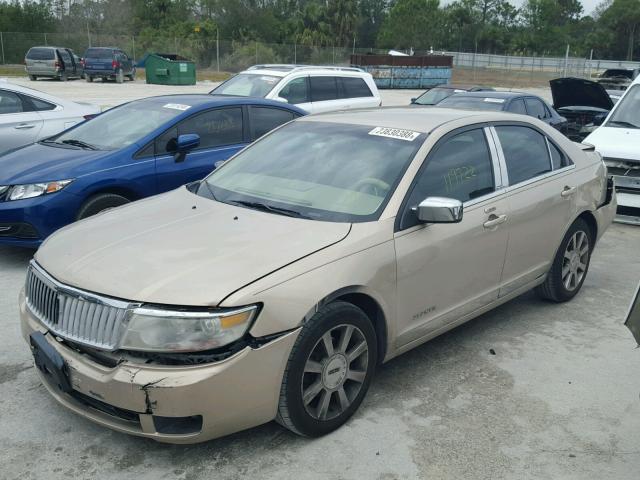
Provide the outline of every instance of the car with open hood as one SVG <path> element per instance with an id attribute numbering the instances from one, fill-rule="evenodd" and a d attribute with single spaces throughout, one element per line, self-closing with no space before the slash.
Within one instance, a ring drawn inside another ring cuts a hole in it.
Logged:
<path id="1" fill-rule="evenodd" d="M 274 420 L 300 435 L 318 436 L 339 428 L 356 411 L 371 384 L 376 366 L 531 289 L 550 301 L 564 302 L 577 295 L 585 279 L 594 247 L 613 219 L 616 203 L 600 156 L 537 119 L 499 112 L 412 108 L 408 106 L 307 116 L 283 125 L 239 153 L 201 181 L 97 215 L 64 228 L 47 239 L 31 262 L 19 303 L 23 336 L 30 345 L 43 383 L 57 401 L 86 418 L 119 431 L 167 442 L 192 444 Z"/>
<path id="2" fill-rule="evenodd" d="M 602 122 L 615 103 L 603 86 L 596 82 L 584 79 L 571 77 L 551 79 L 550 84 L 553 101 L 553 108 L 568 120 L 566 133 L 569 138 L 575 141 L 581 141 Z"/>
<path id="3" fill-rule="evenodd" d="M 216 98 L 206 95 L 168 95 L 137 100 L 111 109 L 91 120 L 32 144 L 0 156 L 0 244 L 35 248 L 54 231 L 72 222 L 127 203 L 169 190 L 206 176 L 215 166 L 270 130 L 306 113 L 296 107 L 263 99 Z"/>
<path id="4" fill-rule="evenodd" d="M 640 76 L 633 83 L 625 92 L 623 96 L 613 108 L 601 125 L 585 138 L 584 142 L 593 145 L 603 157 L 609 174 L 615 181 L 616 189 L 618 193 L 618 211 L 617 220 L 624 223 L 640 225 Z"/>

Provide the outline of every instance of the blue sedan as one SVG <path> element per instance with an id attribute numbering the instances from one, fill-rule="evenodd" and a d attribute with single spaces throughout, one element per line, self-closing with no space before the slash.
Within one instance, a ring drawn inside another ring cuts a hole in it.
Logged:
<path id="1" fill-rule="evenodd" d="M 209 95 L 172 95 L 137 100 L 109 110 L 95 118 L 55 136 L 0 156 L 0 243 L 35 248 L 54 231 L 70 223 L 129 202 L 173 189 L 204 177 L 221 162 L 226 160 L 245 146 L 274 128 L 306 113 L 302 109 L 280 102 L 247 98 L 216 98 Z"/>

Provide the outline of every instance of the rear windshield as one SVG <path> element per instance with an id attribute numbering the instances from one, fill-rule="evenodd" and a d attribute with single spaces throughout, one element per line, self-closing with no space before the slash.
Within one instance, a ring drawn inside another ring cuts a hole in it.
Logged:
<path id="1" fill-rule="evenodd" d="M 54 49 L 50 48 L 45 48 L 35 47 L 37 48 L 32 48 L 27 52 L 26 58 L 34 60 L 54 60 L 55 56 Z"/>
<path id="2" fill-rule="evenodd" d="M 85 58 L 104 59 L 109 59 L 113 57 L 113 51 L 109 49 L 89 49 L 86 51 Z"/>
<path id="3" fill-rule="evenodd" d="M 281 79 L 281 77 L 268 75 L 246 74 L 238 74 L 225 82 L 209 93 L 216 95 L 224 95 L 250 97 L 265 97 L 276 85 Z"/>
<path id="4" fill-rule="evenodd" d="M 464 90 L 456 90 L 452 88 L 436 87 L 429 90 L 422 95 L 416 99 L 415 104 L 426 105 L 434 105 L 455 93 L 462 92 Z"/>
<path id="5" fill-rule="evenodd" d="M 505 99 L 488 97 L 469 97 L 456 95 L 452 95 L 438 103 L 437 106 L 441 107 L 463 109 L 499 111 L 503 110 L 504 106 L 506 102 Z"/>

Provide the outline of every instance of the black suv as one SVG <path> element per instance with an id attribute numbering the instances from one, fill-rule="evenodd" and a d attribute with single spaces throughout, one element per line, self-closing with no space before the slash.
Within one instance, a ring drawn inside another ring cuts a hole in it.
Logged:
<path id="1" fill-rule="evenodd" d="M 84 59 L 84 71 L 85 77 L 88 82 L 92 82 L 94 78 L 100 77 L 104 82 L 108 79 L 112 79 L 119 83 L 123 83 L 125 76 L 133 81 L 136 73 L 135 65 L 131 58 L 121 49 L 113 47 L 91 47 L 85 52 Z"/>

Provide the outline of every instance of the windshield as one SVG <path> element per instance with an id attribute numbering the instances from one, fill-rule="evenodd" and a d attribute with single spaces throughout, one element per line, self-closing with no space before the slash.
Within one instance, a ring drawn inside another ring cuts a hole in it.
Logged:
<path id="1" fill-rule="evenodd" d="M 410 162 L 423 142 L 425 135 L 407 130 L 355 125 L 305 121 L 295 121 L 265 137 L 240 153 L 232 160 L 206 178 L 197 193 L 225 203 L 243 205 L 279 213 L 325 221 L 352 222 L 372 221 L 378 217 Z"/>
<path id="2" fill-rule="evenodd" d="M 275 76 L 252 74 L 239 74 L 224 82 L 209 93 L 216 95 L 224 95 L 250 97 L 265 97 L 275 86 L 281 79 L 281 77 Z"/>
<path id="3" fill-rule="evenodd" d="M 439 107 L 463 109 L 500 111 L 503 110 L 505 103 L 505 99 L 500 98 L 482 97 L 473 97 L 453 95 L 443 100 L 436 105 Z"/>
<path id="4" fill-rule="evenodd" d="M 442 100 L 448 97 L 457 92 L 462 92 L 462 90 L 457 90 L 450 88 L 436 87 L 429 90 L 422 95 L 416 99 L 415 104 L 426 105 L 434 105 L 438 103 Z"/>
<path id="5" fill-rule="evenodd" d="M 618 102 L 614 110 L 607 121 L 605 126 L 617 128 L 640 128 L 640 85 L 636 84 L 631 86 L 623 97 Z"/>
<path id="6" fill-rule="evenodd" d="M 155 130 L 173 118 L 181 114 L 186 106 L 168 103 L 164 105 L 143 100 L 130 103 L 107 111 L 89 121 L 85 122 L 74 128 L 48 140 L 48 142 L 63 143 L 85 148 L 101 150 L 113 150 L 122 148 L 134 143 Z"/>

